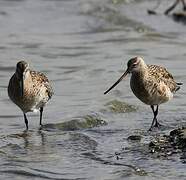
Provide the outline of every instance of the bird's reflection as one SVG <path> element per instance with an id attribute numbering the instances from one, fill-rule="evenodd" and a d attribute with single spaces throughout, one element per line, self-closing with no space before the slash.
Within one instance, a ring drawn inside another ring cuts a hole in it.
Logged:
<path id="1" fill-rule="evenodd" d="M 22 138 L 24 142 L 24 146 L 25 150 L 29 150 L 33 148 L 34 145 L 35 147 L 35 143 L 39 144 L 42 147 L 40 148 L 44 148 L 45 144 L 46 145 L 47 140 L 46 136 L 47 137 L 46 133 L 41 129 L 36 130 L 38 131 L 29 130 L 25 130 L 21 133 L 20 134 L 16 134 L 17 137 Z M 35 140 L 36 137 L 37 141 L 37 143 Z"/>

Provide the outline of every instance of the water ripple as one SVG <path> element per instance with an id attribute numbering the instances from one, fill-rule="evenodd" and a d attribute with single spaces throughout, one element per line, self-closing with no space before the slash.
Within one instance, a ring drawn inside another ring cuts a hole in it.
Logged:
<path id="1" fill-rule="evenodd" d="M 35 178 L 34 177 L 45 179 L 60 180 L 83 180 L 86 178 L 64 178 L 62 177 L 67 175 L 66 173 L 62 174 L 63 173 L 58 173 L 42 170 L 30 168 L 22 167 L 13 165 L 15 166 L 12 167 L 6 167 L 6 169 L 5 170 L 1 169 L 0 172 L 2 173 L 11 174 L 15 174 L 17 176 L 31 177 Z"/>

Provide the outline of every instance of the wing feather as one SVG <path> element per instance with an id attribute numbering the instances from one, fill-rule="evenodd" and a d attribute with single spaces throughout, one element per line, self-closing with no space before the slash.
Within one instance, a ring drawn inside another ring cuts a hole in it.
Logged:
<path id="1" fill-rule="evenodd" d="M 46 88 L 46 92 L 48 95 L 49 99 L 51 98 L 53 94 L 53 90 L 51 85 L 48 79 L 43 73 L 34 71 L 30 71 L 30 73 L 32 77 L 33 83 L 36 84 L 40 84 L 42 86 L 43 84 Z"/>
<path id="2" fill-rule="evenodd" d="M 165 83 L 166 86 L 168 86 L 171 92 L 175 92 L 177 90 L 178 86 L 173 77 L 172 74 L 167 71 L 166 68 L 160 66 L 154 65 L 148 65 L 149 73 L 152 76 L 156 79 L 158 83 L 162 82 Z"/>

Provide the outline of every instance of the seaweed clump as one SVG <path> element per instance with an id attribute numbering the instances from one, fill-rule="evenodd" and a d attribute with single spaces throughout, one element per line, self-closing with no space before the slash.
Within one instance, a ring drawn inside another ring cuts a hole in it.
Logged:
<path id="1" fill-rule="evenodd" d="M 43 125 L 42 129 L 49 130 L 55 129 L 65 131 L 73 131 L 77 130 L 86 129 L 97 127 L 105 125 L 107 125 L 106 121 L 102 120 L 99 116 L 95 115 L 86 115 L 86 116 L 74 118 L 74 119 L 64 122 L 53 124 L 49 124 Z"/>
<path id="2" fill-rule="evenodd" d="M 111 101 L 105 104 L 106 108 L 107 106 L 109 110 L 110 111 L 114 113 L 125 113 L 136 111 L 137 109 L 135 106 L 128 104 L 127 103 L 116 100 L 112 100 L 114 101 Z"/>

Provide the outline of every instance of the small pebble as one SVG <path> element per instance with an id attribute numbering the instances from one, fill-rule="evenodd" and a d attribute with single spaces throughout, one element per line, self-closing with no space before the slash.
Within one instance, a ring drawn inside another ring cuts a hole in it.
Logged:
<path id="1" fill-rule="evenodd" d="M 141 141 L 141 139 L 142 137 L 138 135 L 132 135 L 128 137 L 127 140 L 136 141 Z"/>

